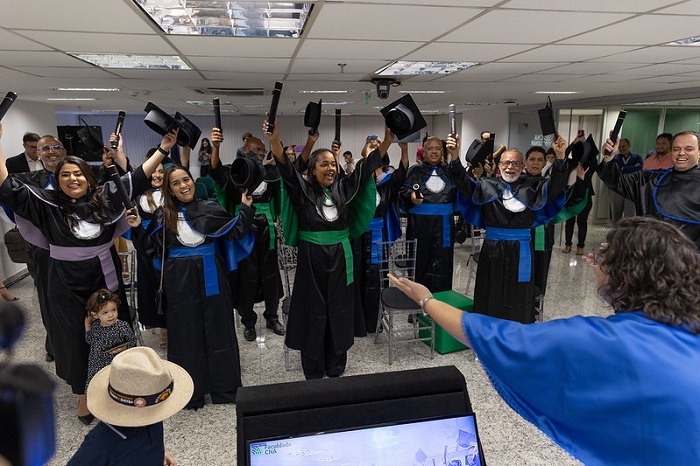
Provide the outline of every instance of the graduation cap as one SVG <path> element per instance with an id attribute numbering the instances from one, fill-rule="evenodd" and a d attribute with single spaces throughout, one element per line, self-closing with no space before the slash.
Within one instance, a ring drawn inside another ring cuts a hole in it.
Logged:
<path id="1" fill-rule="evenodd" d="M 147 126 L 157 133 L 163 136 L 175 128 L 179 128 L 177 139 L 177 144 L 181 146 L 188 146 L 194 150 L 201 134 L 201 130 L 192 122 L 177 111 L 174 117 L 168 114 L 151 102 L 149 102 L 144 110 L 147 114 L 144 121 Z"/>
<path id="2" fill-rule="evenodd" d="M 474 434 L 460 429 L 458 435 L 457 444 L 462 447 L 465 448 L 469 447 L 471 443 L 476 443 L 476 435 Z"/>
<path id="3" fill-rule="evenodd" d="M 234 186 L 241 189 L 247 189 L 249 194 L 253 192 L 264 180 L 266 175 L 265 169 L 260 159 L 255 155 L 247 155 L 245 156 L 236 158 L 231 165 L 230 170 L 230 179 Z"/>
<path id="4" fill-rule="evenodd" d="M 543 108 L 538 110 L 538 114 L 542 131 L 543 136 L 557 133 L 554 117 L 551 99 L 548 95 L 547 105 Z"/>
<path id="5" fill-rule="evenodd" d="M 468 162 L 474 167 L 484 162 L 484 160 L 493 153 L 494 145 L 494 141 L 490 138 L 483 142 L 477 138 L 472 142 L 467 151 L 465 157 Z"/>
<path id="6" fill-rule="evenodd" d="M 588 137 L 585 141 L 579 141 L 572 145 L 571 155 L 573 162 L 580 163 L 585 167 L 591 166 L 593 164 L 597 163 L 597 157 L 600 152 L 595 143 L 590 133 Z"/>
<path id="7" fill-rule="evenodd" d="M 415 455 L 415 458 L 416 462 L 421 463 L 426 462 L 424 461 L 428 458 L 427 456 L 422 449 L 419 448 Z"/>
<path id="8" fill-rule="evenodd" d="M 77 134 L 88 153 L 92 155 L 97 154 L 102 154 L 104 146 L 102 139 L 95 129 L 89 126 L 81 116 L 79 119 L 85 126 L 81 128 L 77 131 Z"/>
<path id="9" fill-rule="evenodd" d="M 427 127 L 427 123 L 421 114 L 410 94 L 407 94 L 384 108 L 379 112 L 384 116 L 386 125 L 396 136 L 400 140 Z"/>
<path id="10" fill-rule="evenodd" d="M 320 124 L 322 109 L 322 99 L 317 102 L 309 102 L 306 107 L 304 117 L 304 126 L 310 128 L 309 134 L 315 133 L 318 128 Z"/>

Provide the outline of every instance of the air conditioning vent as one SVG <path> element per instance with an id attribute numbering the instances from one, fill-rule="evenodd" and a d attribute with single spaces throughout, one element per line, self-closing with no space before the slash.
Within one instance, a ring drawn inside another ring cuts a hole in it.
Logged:
<path id="1" fill-rule="evenodd" d="M 271 95 L 271 91 L 264 88 L 227 88 L 211 87 L 209 88 L 194 88 L 193 91 L 205 95 L 223 96 L 240 97 L 250 97 Z"/>

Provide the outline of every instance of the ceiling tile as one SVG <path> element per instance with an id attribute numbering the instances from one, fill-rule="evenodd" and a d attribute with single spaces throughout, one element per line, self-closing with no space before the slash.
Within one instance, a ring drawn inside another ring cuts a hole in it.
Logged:
<path id="1" fill-rule="evenodd" d="M 5 66 L 13 67 L 28 66 L 46 66 L 69 67 L 91 67 L 93 66 L 76 58 L 67 55 L 61 52 L 32 51 L 28 52 L 10 51 L 0 51 L 0 63 Z"/>
<path id="2" fill-rule="evenodd" d="M 0 50 L 17 51 L 26 51 L 49 50 L 47 47 L 27 39 L 19 35 L 4 29 L 0 29 Z"/>
<path id="3" fill-rule="evenodd" d="M 279 57 L 291 57 L 299 43 L 299 39 L 291 39 L 256 37 L 214 37 L 192 36 L 167 36 L 173 45 L 183 54 L 188 55 L 208 56 L 215 55 L 223 57 Z"/>
<path id="4" fill-rule="evenodd" d="M 176 55 L 175 50 L 155 33 L 145 35 L 125 34 L 97 33 L 69 32 L 41 31 L 21 31 L 22 35 L 56 49 L 68 52 L 113 53 L 146 54 Z"/>
<path id="5" fill-rule="evenodd" d="M 461 43 L 435 42 L 429 44 L 422 48 L 403 57 L 405 60 L 448 61 L 487 62 L 498 60 L 533 48 L 531 45 L 471 43 Z"/>
<path id="6" fill-rule="evenodd" d="M 616 53 L 626 52 L 635 48 L 631 46 L 584 46 L 558 45 L 547 45 L 503 59 L 506 62 L 537 62 L 546 61 L 553 62 L 557 61 L 564 62 L 572 62 L 590 60 Z"/>
<path id="7" fill-rule="evenodd" d="M 312 59 L 299 58 L 294 61 L 291 72 L 294 73 L 326 73 L 328 74 L 339 73 L 340 69 L 334 60 Z M 390 63 L 392 61 L 378 60 L 350 60 L 342 59 L 346 63 L 345 70 L 346 73 L 372 73 Z"/>
<path id="8" fill-rule="evenodd" d="M 367 59 L 377 59 L 389 61 L 402 56 L 415 49 L 423 45 L 423 42 L 399 41 L 382 41 L 379 45 L 376 41 L 360 40 L 331 40 L 308 39 L 303 42 L 302 46 L 296 58 L 323 59 L 354 59 L 358 60 Z"/>
<path id="9" fill-rule="evenodd" d="M 700 30 L 697 17 L 675 16 L 654 14 L 656 15 L 645 15 L 637 17 L 608 26 L 598 30 L 582 34 L 562 41 L 563 44 L 608 44 L 612 42 L 618 45 L 657 45 L 697 35 Z"/>
<path id="10" fill-rule="evenodd" d="M 260 73 L 284 73 L 289 65 L 289 58 L 227 58 L 207 56 L 206 57 L 198 56 L 188 56 L 189 60 L 198 70 L 237 72 Z"/>
<path id="11" fill-rule="evenodd" d="M 557 0 L 556 5 L 556 9 L 560 11 L 606 12 L 635 13 L 641 13 L 660 8 L 668 4 L 668 0 L 620 0 L 616 1 L 604 0 L 587 0 L 583 2 L 580 0 Z M 542 10 L 550 11 L 541 3 L 528 0 L 511 0 L 503 6 L 506 8 Z"/>

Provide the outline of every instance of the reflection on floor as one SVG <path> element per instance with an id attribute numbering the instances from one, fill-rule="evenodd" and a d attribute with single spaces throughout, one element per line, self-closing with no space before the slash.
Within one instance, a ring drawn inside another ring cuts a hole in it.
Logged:
<path id="1" fill-rule="evenodd" d="M 454 365 L 465 375 L 472 404 L 476 413 L 487 462 L 491 466 L 532 465 L 554 465 L 563 466 L 580 464 L 512 411 L 498 396 L 470 350 L 443 355 L 436 354 L 432 361 L 424 347 L 405 346 L 399 349 L 394 364 L 389 365 L 386 345 L 375 345 L 373 337 L 357 338 L 348 356 L 347 375 L 352 375 L 446 365 Z M 235 405 L 208 405 L 196 412 L 180 412 L 165 423 L 166 449 L 171 452 L 180 466 L 228 466 L 236 464 L 236 448 Z M 612 311 L 597 297 L 593 272 L 577 255 L 561 253 L 561 245 L 556 245 L 553 253 L 543 319 L 548 320 L 576 315 L 607 315 Z M 244 341 L 240 323 L 237 329 L 242 365 L 244 385 L 251 385 L 303 380 L 297 352 L 291 351 L 291 371 L 284 370 L 283 338 L 259 326 L 257 343 Z M 35 289 L 31 278 L 26 278 L 10 287 L 28 315 L 28 325 L 23 338 L 15 351 L 15 361 L 36 363 L 53 374 L 53 364 L 45 362 L 43 347 L 44 331 L 40 319 Z M 57 451 L 50 465 L 64 465 L 78 447 L 89 429 L 76 418 L 77 401 L 66 384 L 58 380 L 56 393 Z M 467 260 L 472 250 L 468 239 L 464 244 L 456 246 L 454 289 L 472 295 L 476 265 L 473 259 L 467 267 Z M 607 227 L 590 226 L 586 251 L 596 248 L 607 233 Z M 165 352 L 159 346 L 159 335 L 147 329 L 144 333 L 145 342 L 165 357 Z"/>

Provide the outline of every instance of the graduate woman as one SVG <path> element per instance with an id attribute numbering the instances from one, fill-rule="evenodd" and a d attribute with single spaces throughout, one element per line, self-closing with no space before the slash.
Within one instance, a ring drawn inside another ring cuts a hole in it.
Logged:
<path id="1" fill-rule="evenodd" d="M 286 346 L 301 351 L 302 368 L 307 379 L 339 376 L 344 372 L 347 360 L 347 351 L 354 343 L 353 261 L 349 238 L 365 231 L 374 214 L 376 202 L 373 173 L 382 163 L 379 151 L 375 150 L 357 166 L 353 173 L 339 180 L 338 176 L 339 162 L 329 149 L 318 149 L 309 155 L 307 178 L 303 178 L 285 156 L 278 134 L 278 123 L 270 133 L 266 121 L 263 130 L 271 145 L 287 194 L 283 198 L 290 200 L 298 222 L 298 232 L 289 226 L 291 222 L 285 222 L 284 233 L 287 244 L 294 245 L 296 233 L 298 233 L 298 263 L 294 289 L 292 294 L 286 338 Z M 286 216 L 283 205 L 283 223 Z"/>
<path id="2" fill-rule="evenodd" d="M 253 218 L 252 198 L 243 193 L 238 217 L 232 217 L 217 202 L 196 199 L 194 179 L 187 169 L 179 165 L 171 165 L 165 171 L 163 181 L 164 202 L 162 215 L 156 215 L 147 228 L 139 228 L 138 219 L 130 218 L 130 224 L 135 227 L 132 231 L 132 240 L 150 256 L 156 258 L 164 257 L 163 286 L 168 327 L 168 359 L 186 369 L 194 380 L 194 393 L 186 409 L 197 409 L 204 406 L 204 396 L 210 393 L 213 404 L 235 403 L 237 390 L 242 385 L 238 344 L 234 328 L 232 299 L 226 278 L 228 260 L 232 266 L 249 254 L 253 244 L 252 235 L 249 231 Z"/>
<path id="3" fill-rule="evenodd" d="M 106 288 L 120 295 L 126 303 L 121 276 L 121 263 L 114 247 L 114 238 L 129 229 L 124 219 L 124 206 L 113 181 L 98 187 L 92 171 L 82 159 L 75 157 L 65 157 L 56 167 L 57 190 L 48 190 L 29 185 L 8 174 L 4 159 L 0 152 L 0 200 L 20 217 L 29 221 L 22 223 L 21 233 L 29 241 L 50 251 L 47 291 L 49 306 L 51 340 L 53 345 L 57 375 L 71 385 L 73 392 L 79 396 L 78 417 L 88 425 L 92 420 L 85 401 L 85 394 L 89 348 L 84 339 L 84 320 L 86 303 L 90 295 L 97 289 Z M 120 177 L 132 199 L 150 187 L 149 178 L 163 157 L 168 154 L 176 141 L 177 130 L 164 135 L 157 153 L 133 172 Z M 124 304 L 119 311 L 119 319 L 130 321 L 128 309 Z"/>

